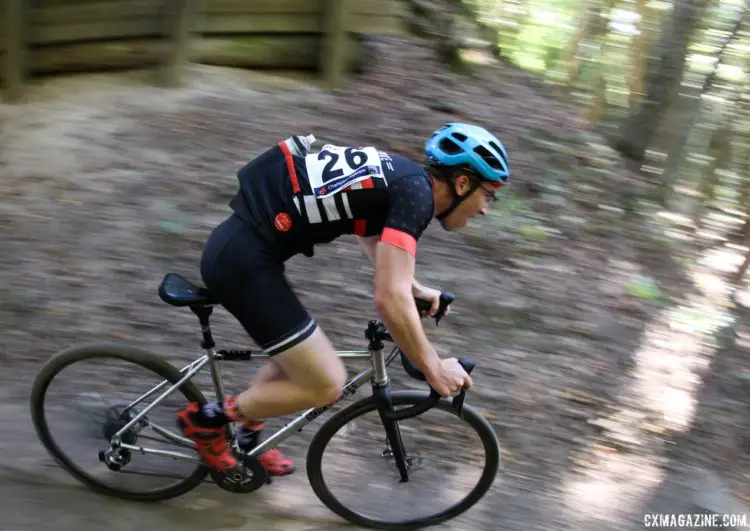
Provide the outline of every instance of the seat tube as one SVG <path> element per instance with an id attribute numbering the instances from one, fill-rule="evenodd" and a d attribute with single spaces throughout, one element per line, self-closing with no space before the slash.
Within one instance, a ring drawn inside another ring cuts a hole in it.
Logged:
<path id="1" fill-rule="evenodd" d="M 212 379 L 217 400 L 223 402 L 226 397 L 225 391 L 218 361 L 219 358 L 216 353 L 215 346 L 210 327 L 209 318 L 212 312 L 212 306 L 191 307 L 191 309 L 198 317 L 200 322 L 202 335 L 201 345 L 206 351 Z"/>
<path id="2" fill-rule="evenodd" d="M 209 360 L 211 375 L 215 390 L 217 400 L 223 403 L 226 396 L 222 378 L 221 377 L 220 366 L 216 354 L 215 347 L 206 349 Z"/>

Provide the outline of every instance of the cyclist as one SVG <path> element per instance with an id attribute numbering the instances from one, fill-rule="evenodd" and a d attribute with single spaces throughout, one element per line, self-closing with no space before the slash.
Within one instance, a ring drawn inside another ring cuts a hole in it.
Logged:
<path id="1" fill-rule="evenodd" d="M 312 257 L 314 244 L 327 243 L 344 234 L 355 234 L 374 265 L 374 307 L 394 339 L 414 365 L 423 371 L 429 384 L 444 397 L 473 383 L 454 357 L 441 360 L 426 338 L 413 298 L 432 301 L 430 316 L 438 311 L 440 291 L 424 286 L 414 279 L 416 242 L 434 216 L 446 231 L 463 227 L 472 216 L 485 213 L 495 198 L 494 189 L 506 184 L 509 174 L 507 153 L 499 140 L 484 128 L 464 123 L 449 123 L 436 130 L 425 144 L 426 158 L 422 166 L 403 156 L 379 151 L 373 147 L 356 148 L 325 145 L 319 153 L 309 153 L 302 137 L 295 136 L 277 144 L 238 170 L 239 190 L 230 203 L 233 213 L 212 231 L 201 258 L 201 275 L 204 283 L 224 308 L 237 318 L 251 338 L 273 358 L 256 376 L 247 391 L 201 406 L 190 402 L 177 416 L 182 432 L 194 442 L 207 465 L 221 471 L 238 466 L 223 428 L 229 422 L 242 421 L 237 440 L 244 451 L 260 443 L 261 421 L 332 403 L 339 398 L 348 373 L 329 340 L 300 302 L 284 275 L 285 261 L 300 253 Z M 294 463 L 274 448 L 258 457 L 270 475 L 284 475 L 294 471 Z"/>

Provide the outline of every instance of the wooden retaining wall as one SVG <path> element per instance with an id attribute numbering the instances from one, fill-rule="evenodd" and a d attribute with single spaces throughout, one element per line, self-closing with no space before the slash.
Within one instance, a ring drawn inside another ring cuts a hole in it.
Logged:
<path id="1" fill-rule="evenodd" d="M 359 59 L 355 36 L 363 34 L 399 34 L 404 32 L 402 0 L 0 0 L 0 75 L 8 98 L 12 100 L 20 96 L 25 78 L 33 74 L 154 67 L 158 73 L 158 82 L 168 85 L 178 84 L 186 62 L 253 68 L 316 69 L 323 73 L 329 87 L 338 86 L 344 73 Z"/>

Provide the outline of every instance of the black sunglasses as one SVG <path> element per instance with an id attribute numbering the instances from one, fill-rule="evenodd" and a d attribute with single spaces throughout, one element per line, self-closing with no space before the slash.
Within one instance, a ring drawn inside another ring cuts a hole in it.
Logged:
<path id="1" fill-rule="evenodd" d="M 498 199 L 495 192 L 488 189 L 484 187 L 482 183 L 485 182 L 474 170 L 468 167 L 462 168 L 475 179 L 478 188 L 481 188 L 484 194 L 486 199 L 490 205 L 495 203 Z"/>
<path id="2" fill-rule="evenodd" d="M 479 187 L 483 190 L 486 199 L 489 204 L 494 204 L 498 199 L 498 198 L 495 192 L 487 189 L 480 182 Z"/>

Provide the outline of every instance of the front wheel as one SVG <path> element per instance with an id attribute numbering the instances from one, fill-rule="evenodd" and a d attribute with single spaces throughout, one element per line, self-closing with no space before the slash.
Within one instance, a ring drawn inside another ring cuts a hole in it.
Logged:
<path id="1" fill-rule="evenodd" d="M 461 419 L 448 400 L 442 400 L 434 407 L 423 414 L 398 422 L 408 469 L 408 482 L 401 481 L 374 398 L 368 397 L 348 407 L 329 419 L 315 435 L 307 454 L 307 473 L 312 488 L 321 501 L 333 512 L 357 525 L 386 530 L 410 530 L 438 524 L 461 514 L 476 504 L 490 488 L 499 469 L 500 449 L 496 435 L 490 424 L 478 412 L 465 404 Z M 428 395 L 420 392 L 401 391 L 390 393 L 394 409 L 399 410 L 422 403 Z"/>

